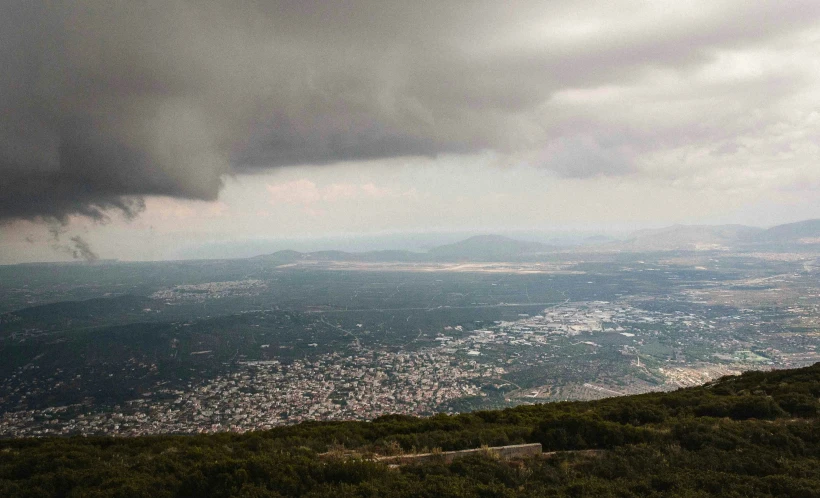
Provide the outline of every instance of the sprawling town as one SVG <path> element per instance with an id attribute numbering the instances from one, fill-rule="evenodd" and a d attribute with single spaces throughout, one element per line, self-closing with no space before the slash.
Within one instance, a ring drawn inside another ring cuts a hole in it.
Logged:
<path id="1" fill-rule="evenodd" d="M 461 325 L 448 325 L 427 334 L 428 339 L 421 347 L 393 350 L 371 347 L 353 341 L 342 351 L 309 355 L 291 361 L 269 360 L 239 360 L 226 373 L 181 387 L 158 384 L 153 390 L 102 410 L 80 404 L 5 412 L 0 418 L 0 436 L 38 436 L 60 434 L 107 434 L 128 435 L 258 430 L 309 420 L 369 420 L 384 414 L 429 415 L 438 412 L 458 411 L 462 400 L 501 406 L 550 401 L 591 399 L 692 386 L 746 370 L 808 364 L 820 359 L 812 350 L 804 349 L 797 360 L 789 350 L 795 349 L 787 334 L 762 345 L 759 314 L 749 309 L 728 317 L 708 317 L 689 312 L 651 311 L 626 302 L 589 301 L 572 303 L 564 300 L 534 315 L 522 313 L 515 320 L 500 320 L 482 328 L 466 329 Z M 190 355 L 209 354 L 198 350 Z"/>
<path id="2" fill-rule="evenodd" d="M 66 415 L 76 407 L 61 407 L 5 414 L 0 425 L 0 435 L 35 436 L 50 434 L 116 434 L 127 435 L 255 430 L 308 420 L 330 420 L 371 419 L 383 414 L 400 413 L 415 415 L 431 415 L 436 407 L 450 400 L 480 394 L 477 379 L 493 377 L 497 369 L 478 366 L 475 361 L 452 365 L 451 358 L 436 350 L 424 350 L 419 352 L 397 353 L 368 352 L 347 356 L 337 353 L 322 355 L 310 361 L 295 361 L 286 366 L 277 361 L 255 361 L 242 364 L 236 372 L 217 378 L 186 391 L 158 391 L 116 407 L 112 411 L 78 415 L 66 420 Z"/>

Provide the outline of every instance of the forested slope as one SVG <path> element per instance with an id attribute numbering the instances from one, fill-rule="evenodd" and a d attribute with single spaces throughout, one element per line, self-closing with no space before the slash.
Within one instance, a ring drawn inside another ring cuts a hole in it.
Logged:
<path id="1" fill-rule="evenodd" d="M 748 373 L 691 389 L 581 403 L 559 403 L 422 419 L 390 415 L 371 422 L 308 423 L 258 433 L 136 438 L 79 438 L 0 441 L 0 496 L 143 496 L 147 497 L 384 496 L 441 497 L 481 496 L 820 496 L 820 363 L 804 369 Z M 540 441 L 546 451 L 560 453 L 517 461 L 502 461 L 489 454 L 460 459 L 450 464 L 436 462 L 392 468 L 372 460 L 371 456 L 437 449 L 452 450 Z M 585 449 L 606 450 L 601 452 L 574 452 Z"/>

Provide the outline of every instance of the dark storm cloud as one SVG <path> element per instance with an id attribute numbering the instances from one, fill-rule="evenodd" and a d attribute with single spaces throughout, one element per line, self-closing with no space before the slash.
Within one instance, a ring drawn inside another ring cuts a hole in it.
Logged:
<path id="1" fill-rule="evenodd" d="M 618 2 L 602 10 L 578 2 L 416 1 L 224 1 L 81 1 L 9 0 L 0 8 L 0 219 L 62 219 L 74 213 L 103 220 L 112 209 L 132 216 L 140 211 L 144 194 L 215 200 L 225 175 L 262 168 L 389 157 L 494 150 L 502 153 L 529 152 L 535 164 L 572 177 L 628 173 L 641 139 L 661 144 L 671 137 L 654 137 L 634 123 L 607 123 L 605 107 L 577 110 L 550 101 L 563 90 L 627 83 L 654 69 L 688 71 L 711 60 L 716 50 L 752 46 L 816 25 L 820 5 L 817 1 L 773 2 L 716 2 L 682 9 L 680 2 Z M 582 35 L 591 21 L 595 36 Z M 83 244 L 73 241 L 79 255 Z"/>

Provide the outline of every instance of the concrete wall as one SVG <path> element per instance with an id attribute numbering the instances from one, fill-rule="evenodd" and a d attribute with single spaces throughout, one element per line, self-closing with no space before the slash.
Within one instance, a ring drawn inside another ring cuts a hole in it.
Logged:
<path id="1" fill-rule="evenodd" d="M 542 454 L 542 445 L 538 443 L 515 445 L 444 452 L 381 457 L 376 459 L 384 463 L 401 465 L 415 463 L 442 462 L 451 463 L 454 459 L 471 455 L 480 454 L 484 452 L 489 452 L 505 460 L 517 458 L 523 458 Z"/>

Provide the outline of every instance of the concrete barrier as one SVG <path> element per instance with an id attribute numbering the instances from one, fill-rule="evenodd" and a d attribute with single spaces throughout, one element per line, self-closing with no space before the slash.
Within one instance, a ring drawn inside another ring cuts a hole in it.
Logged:
<path id="1" fill-rule="evenodd" d="M 441 462 L 450 463 L 457 458 L 486 453 L 493 455 L 504 460 L 542 455 L 542 445 L 539 443 L 533 443 L 527 444 L 493 447 L 485 447 L 465 450 L 402 455 L 377 457 L 376 460 L 388 464 L 402 465 L 418 463 Z"/>

